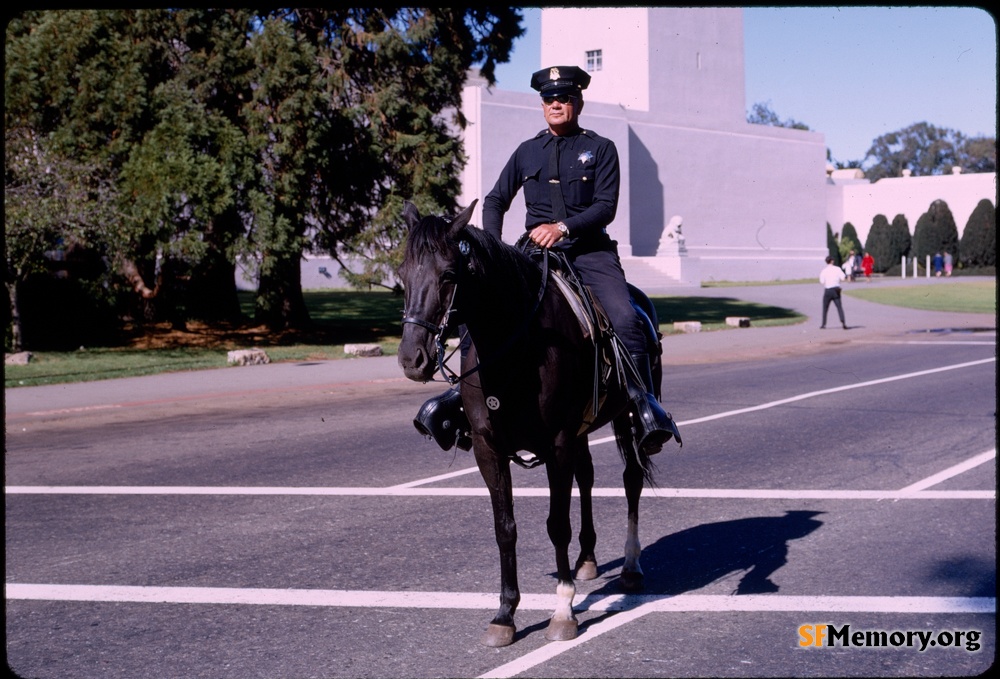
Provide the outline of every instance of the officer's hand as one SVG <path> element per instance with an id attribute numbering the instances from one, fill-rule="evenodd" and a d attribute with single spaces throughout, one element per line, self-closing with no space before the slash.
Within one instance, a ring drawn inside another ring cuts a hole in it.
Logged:
<path id="1" fill-rule="evenodd" d="M 534 243 L 544 248 L 549 248 L 559 241 L 563 236 L 557 225 L 553 223 L 539 225 L 530 231 L 529 236 Z"/>

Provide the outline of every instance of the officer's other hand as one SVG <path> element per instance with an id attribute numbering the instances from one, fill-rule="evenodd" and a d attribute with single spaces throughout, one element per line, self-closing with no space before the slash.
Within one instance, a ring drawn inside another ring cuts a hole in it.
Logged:
<path id="1" fill-rule="evenodd" d="M 559 241 L 564 236 L 555 223 L 540 224 L 530 231 L 529 236 L 534 243 L 544 248 L 549 248 Z"/>

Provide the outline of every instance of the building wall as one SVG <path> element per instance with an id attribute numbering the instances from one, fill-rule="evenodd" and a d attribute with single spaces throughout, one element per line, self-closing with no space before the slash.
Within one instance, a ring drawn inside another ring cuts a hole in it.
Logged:
<path id="1" fill-rule="evenodd" d="M 873 183 L 863 179 L 841 183 L 832 180 L 828 187 L 828 220 L 834 232 L 839 233 L 847 221 L 853 225 L 862 241 L 866 240 L 875 216 L 882 213 L 890 223 L 900 213 L 906 217 L 912 235 L 918 218 L 926 212 L 933 201 L 940 199 L 948 204 L 961 237 L 968 219 L 981 199 L 989 199 L 996 207 L 997 197 L 996 173 L 975 173 L 917 177 L 884 178 Z"/>

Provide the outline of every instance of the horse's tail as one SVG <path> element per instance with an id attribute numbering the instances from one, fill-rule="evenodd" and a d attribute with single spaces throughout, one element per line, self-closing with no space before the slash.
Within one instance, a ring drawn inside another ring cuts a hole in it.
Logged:
<path id="1" fill-rule="evenodd" d="M 656 487 L 655 476 L 656 467 L 651 458 L 640 450 L 635 440 L 628 411 L 627 410 L 615 418 L 612 424 L 618 450 L 621 457 L 626 466 L 630 464 L 636 464 L 641 468 L 644 481 L 647 486 Z"/>

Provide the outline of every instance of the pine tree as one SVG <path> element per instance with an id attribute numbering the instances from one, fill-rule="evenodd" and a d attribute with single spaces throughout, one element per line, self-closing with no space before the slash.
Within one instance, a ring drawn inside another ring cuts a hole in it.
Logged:
<path id="1" fill-rule="evenodd" d="M 833 258 L 833 263 L 838 266 L 841 266 L 842 262 L 839 250 L 839 246 L 836 236 L 832 231 L 832 229 L 829 223 L 826 224 L 827 236 L 827 241 L 828 255 Z"/>
<path id="2" fill-rule="evenodd" d="M 990 200 L 984 199 L 977 204 L 969 218 L 960 241 L 961 255 L 961 261 L 964 267 L 996 267 L 996 235 L 995 208 Z"/>

